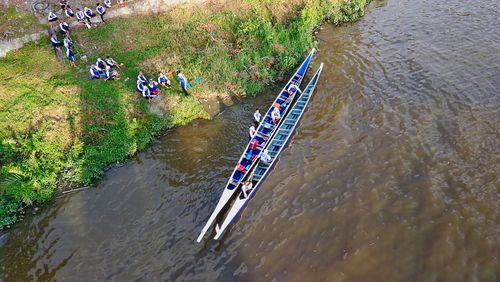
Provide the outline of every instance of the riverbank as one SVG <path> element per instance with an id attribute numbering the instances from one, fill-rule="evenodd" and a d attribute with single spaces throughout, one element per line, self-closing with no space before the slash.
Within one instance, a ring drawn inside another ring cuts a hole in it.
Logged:
<path id="1" fill-rule="evenodd" d="M 196 118 L 210 118 L 202 103 L 204 99 L 225 100 L 258 94 L 296 66 L 306 51 L 314 45 L 313 30 L 324 21 L 336 24 L 354 21 L 364 14 L 365 0 L 335 1 L 280 1 L 269 3 L 249 0 L 242 3 L 213 3 L 179 6 L 164 14 L 138 18 L 115 19 L 90 30 L 79 29 L 73 34 L 77 47 L 77 56 L 88 61 L 77 60 L 78 70 L 57 62 L 46 40 L 31 43 L 0 60 L 0 73 L 5 79 L 0 84 L 0 140 L 1 183 L 0 206 L 0 229 L 20 219 L 22 207 L 43 203 L 52 198 L 56 190 L 91 184 L 102 176 L 104 167 L 127 159 L 143 148 L 163 130 L 185 124 Z M 172 90 L 164 91 L 162 98 L 147 102 L 134 91 L 137 72 L 142 69 L 149 78 L 155 76 L 158 70 L 170 70 L 181 69 L 193 81 L 192 96 L 184 96 L 178 89 L 177 82 L 171 77 L 173 84 Z M 118 81 L 101 81 L 87 80 L 87 68 L 95 58 L 110 55 L 124 65 L 120 72 L 122 79 Z M 201 77 L 201 84 L 195 85 L 193 77 Z"/>

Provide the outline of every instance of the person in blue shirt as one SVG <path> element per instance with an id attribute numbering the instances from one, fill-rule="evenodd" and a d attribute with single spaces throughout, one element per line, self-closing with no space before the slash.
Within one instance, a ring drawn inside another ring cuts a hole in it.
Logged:
<path id="1" fill-rule="evenodd" d="M 149 89 L 152 94 L 158 95 L 162 92 L 160 91 L 162 90 L 158 89 L 158 83 L 156 81 L 152 80 L 150 80 L 148 86 Z"/>
<path id="2" fill-rule="evenodd" d="M 66 16 L 70 18 L 75 17 L 75 15 L 73 11 L 69 5 L 66 5 L 65 9 L 64 10 L 64 14 L 65 12 Z"/>
<path id="3" fill-rule="evenodd" d="M 91 9 L 87 7 L 84 7 L 84 12 L 85 16 L 90 23 L 91 23 L 91 18 L 95 17 L 95 15 Z"/>
<path id="4" fill-rule="evenodd" d="M 255 128 L 259 128 L 258 127 L 261 121 L 262 116 L 261 115 L 258 108 L 257 108 L 254 113 L 253 116 L 253 120 Z"/>
<path id="5" fill-rule="evenodd" d="M 178 71 L 177 76 L 178 79 L 180 84 L 179 85 L 180 87 L 186 95 L 190 95 L 189 94 L 187 90 L 188 85 L 188 81 L 186 77 L 180 72 L 182 71 Z"/>
<path id="6" fill-rule="evenodd" d="M 100 77 L 100 73 L 95 64 L 92 64 L 90 70 L 89 70 L 91 77 L 95 79 L 99 79 Z"/>
<path id="7" fill-rule="evenodd" d="M 107 56 L 105 61 L 108 66 L 115 68 L 121 69 L 121 68 L 120 64 L 115 61 L 114 59 L 109 56 Z"/>
<path id="8" fill-rule="evenodd" d="M 138 81 L 140 81 L 144 84 L 147 84 L 148 82 L 148 80 L 144 75 L 142 71 L 139 71 L 139 73 L 137 77 Z"/>
<path id="9" fill-rule="evenodd" d="M 66 49 L 66 53 L 67 57 L 70 62 L 71 66 L 76 67 L 74 68 L 78 67 L 76 66 L 74 54 L 72 50 L 70 49 L 72 48 L 67 47 Z"/>
<path id="10" fill-rule="evenodd" d="M 167 76 L 161 71 L 159 72 L 158 83 L 162 86 L 168 88 L 172 87 L 171 86 L 171 83 Z"/>
<path id="11" fill-rule="evenodd" d="M 145 87 L 144 83 L 142 81 L 138 80 L 137 79 L 136 86 L 136 90 L 141 93 L 142 93 Z"/>
<path id="12" fill-rule="evenodd" d="M 63 45 L 62 43 L 58 41 L 57 36 L 56 34 L 52 34 L 51 38 L 50 39 L 51 44 L 54 48 L 58 48 L 62 46 Z"/>
<path id="13" fill-rule="evenodd" d="M 91 23 L 89 19 L 85 16 L 84 12 L 77 8 L 76 17 L 78 22 L 79 22 L 86 25 L 89 30 L 91 27 Z"/>
<path id="14" fill-rule="evenodd" d="M 69 7 L 69 4 L 67 0 L 60 0 L 59 3 L 62 11 L 63 9 L 63 12 L 68 5 Z"/>
<path id="15" fill-rule="evenodd" d="M 58 20 L 58 18 L 56 14 L 51 11 L 50 13 L 49 11 L 48 17 L 48 21 L 50 22 L 54 22 Z"/>
<path id="16" fill-rule="evenodd" d="M 99 3 L 97 3 L 96 6 L 96 10 L 100 17 L 103 23 L 104 22 L 105 22 L 104 18 L 103 17 L 106 12 L 104 7 Z"/>
<path id="17" fill-rule="evenodd" d="M 64 47 L 68 48 L 72 48 L 73 44 L 73 42 L 69 35 L 70 34 L 66 34 L 64 39 L 63 42 Z"/>
<path id="18" fill-rule="evenodd" d="M 106 65 L 107 65 L 105 61 L 100 58 L 97 58 L 96 63 L 97 67 L 103 71 L 106 69 Z"/>
<path id="19" fill-rule="evenodd" d="M 64 45 L 57 39 L 57 36 L 54 32 L 49 39 L 51 44 L 53 48 L 57 59 L 62 60 L 62 54 L 61 49 L 60 47 Z"/>
<path id="20" fill-rule="evenodd" d="M 144 87 L 143 91 L 142 92 L 143 97 L 148 98 L 146 99 L 151 99 L 155 97 L 156 97 L 156 95 L 151 93 L 149 88 L 148 87 Z"/>
<path id="21" fill-rule="evenodd" d="M 66 35 L 68 32 L 69 34 L 69 25 L 65 22 L 61 20 L 59 20 L 59 27 L 61 34 Z"/>

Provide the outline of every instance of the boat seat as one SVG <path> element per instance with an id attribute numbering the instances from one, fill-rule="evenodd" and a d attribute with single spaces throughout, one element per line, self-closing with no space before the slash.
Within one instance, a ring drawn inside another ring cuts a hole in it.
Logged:
<path id="1" fill-rule="evenodd" d="M 284 144 L 284 140 L 274 140 L 272 143 L 273 146 L 280 146 L 280 147 Z"/>

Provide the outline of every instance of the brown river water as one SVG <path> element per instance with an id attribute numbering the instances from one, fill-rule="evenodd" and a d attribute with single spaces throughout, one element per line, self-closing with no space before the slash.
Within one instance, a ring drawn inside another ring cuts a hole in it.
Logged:
<path id="1" fill-rule="evenodd" d="M 246 134 L 254 107 L 266 108 L 274 97 L 276 90 L 229 108 L 212 121 L 196 121 L 190 125 L 169 131 L 145 151 L 122 167 L 111 169 L 97 187 L 57 199 L 0 237 L 0 281 L 48 280 L 93 281 L 109 280 L 246 281 L 500 281 L 500 192 L 499 177 L 500 35 L 499 4 L 495 1 L 430 1 L 388 0 L 372 2 L 365 17 L 355 24 L 338 27 L 324 26 L 318 35 L 319 51 L 313 64 L 313 71 L 322 61 L 326 64 L 315 94 L 293 139 L 268 178 L 239 220 L 220 243 L 207 238 L 199 245 L 195 240 L 217 201 L 224 185 L 247 139 Z"/>

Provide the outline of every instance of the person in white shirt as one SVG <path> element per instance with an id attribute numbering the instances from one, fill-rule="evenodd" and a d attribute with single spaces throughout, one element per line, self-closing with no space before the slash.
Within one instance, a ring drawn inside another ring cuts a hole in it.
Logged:
<path id="1" fill-rule="evenodd" d="M 111 0 L 104 0 L 104 4 L 107 8 L 111 8 Z"/>
<path id="2" fill-rule="evenodd" d="M 106 12 L 104 7 L 99 3 L 97 3 L 96 6 L 96 10 L 100 17 L 103 23 L 104 22 L 105 22 L 104 18 L 103 17 Z"/>
<path id="3" fill-rule="evenodd" d="M 281 119 L 281 116 L 280 111 L 278 107 L 274 107 L 274 108 L 271 114 L 272 123 L 275 124 Z"/>
<path id="4" fill-rule="evenodd" d="M 50 13 L 49 11 L 48 17 L 48 21 L 50 22 L 54 22 L 58 20 L 58 18 L 56 14 L 51 11 Z"/>
<path id="5" fill-rule="evenodd" d="M 85 16 L 84 12 L 77 8 L 76 17 L 78 22 L 79 22 L 86 25 L 89 30 L 91 27 L 91 23 L 89 19 Z"/>
<path id="6" fill-rule="evenodd" d="M 65 48 L 72 48 L 73 42 L 70 37 L 69 34 L 66 34 L 63 41 L 63 44 Z"/>
<path id="7" fill-rule="evenodd" d="M 297 85 L 292 83 L 287 89 L 287 91 L 289 95 L 285 102 L 285 104 L 289 104 L 293 101 L 294 97 L 297 92 L 302 93 L 302 92 Z"/>
<path id="8" fill-rule="evenodd" d="M 164 87 L 169 88 L 171 87 L 171 83 L 167 76 L 161 71 L 159 72 L 158 83 Z"/>
<path id="9" fill-rule="evenodd" d="M 121 69 L 120 63 L 119 65 L 114 59 L 109 56 L 107 56 L 105 60 L 106 64 L 111 67 Z"/>
<path id="10" fill-rule="evenodd" d="M 256 132 L 255 126 L 253 124 L 249 129 L 249 140 L 255 136 Z"/>
<path id="11" fill-rule="evenodd" d="M 245 199 L 246 198 L 247 198 L 249 193 L 252 189 L 253 187 L 253 183 L 251 181 L 247 180 L 244 180 L 242 184 L 241 189 Z"/>
<path id="12" fill-rule="evenodd" d="M 253 115 L 253 119 L 255 128 L 257 128 L 259 125 L 261 121 L 262 116 L 261 115 L 258 108 L 257 108 L 254 113 Z"/>
<path id="13" fill-rule="evenodd" d="M 270 164 L 272 161 L 272 159 L 267 149 L 265 149 L 260 155 L 260 160 L 265 164 Z"/>

